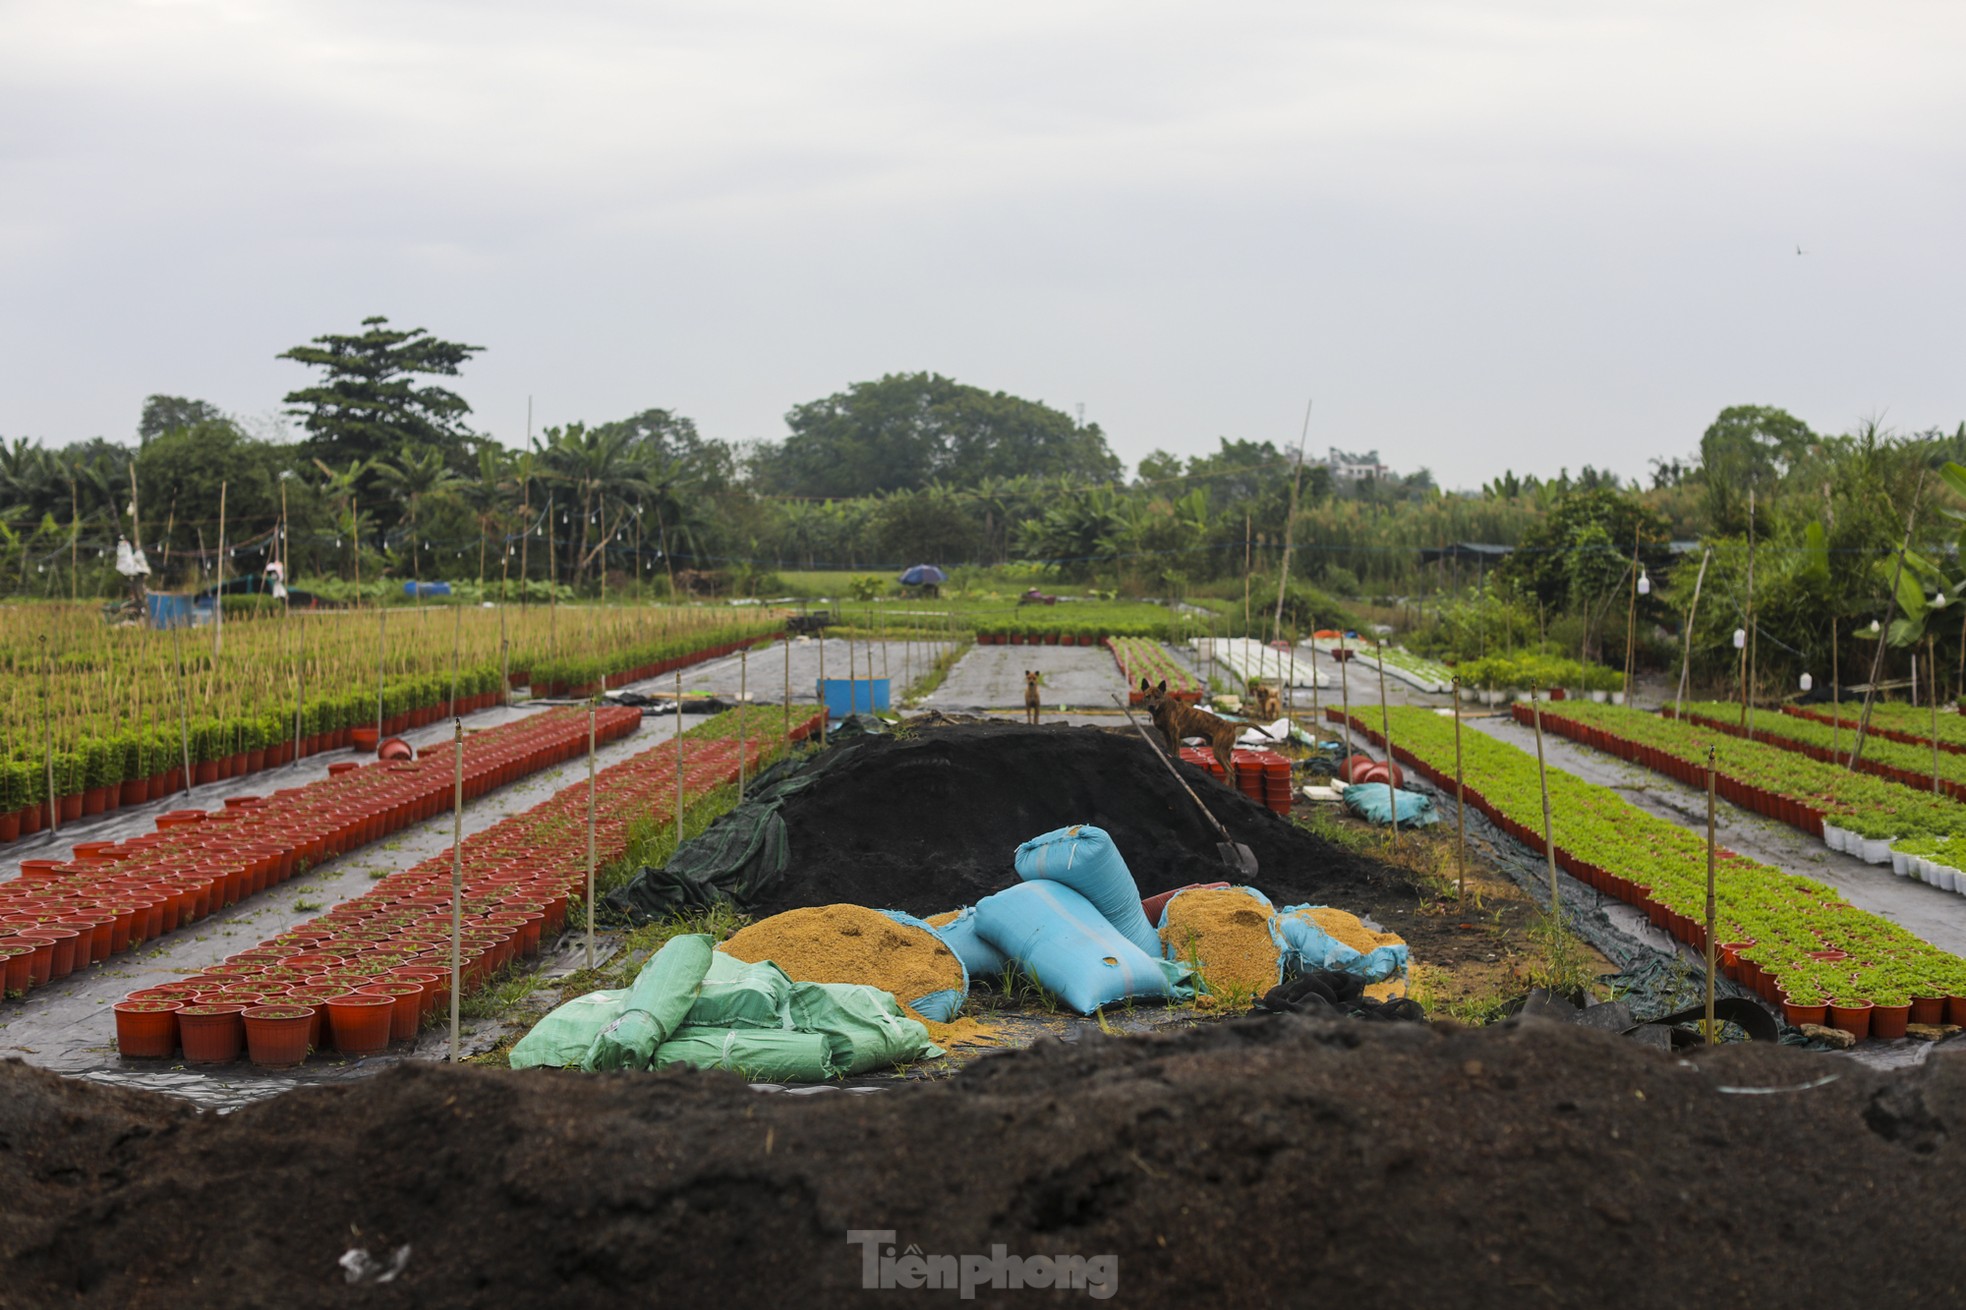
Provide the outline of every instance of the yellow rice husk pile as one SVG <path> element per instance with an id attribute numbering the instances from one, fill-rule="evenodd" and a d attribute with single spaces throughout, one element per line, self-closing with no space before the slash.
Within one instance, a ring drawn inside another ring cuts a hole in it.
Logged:
<path id="1" fill-rule="evenodd" d="M 945 1049 L 958 1046 L 994 1046 L 1002 1044 L 1002 1038 L 997 1030 L 972 1017 L 960 1016 L 947 1024 L 922 1019 L 931 1041 Z"/>
<path id="2" fill-rule="evenodd" d="M 1383 945 L 1404 944 L 1404 939 L 1396 934 L 1370 930 L 1357 916 L 1331 907 L 1313 907 L 1296 911 L 1298 915 L 1309 918 L 1328 935 L 1363 954 Z"/>
<path id="3" fill-rule="evenodd" d="M 1167 922 L 1160 935 L 1169 958 L 1185 961 L 1198 960 L 1198 970 L 1207 989 L 1219 995 L 1240 987 L 1258 998 L 1277 985 L 1280 953 L 1270 931 L 1269 921 L 1274 912 L 1244 891 L 1229 888 L 1186 891 L 1169 902 L 1166 913 Z"/>
<path id="4" fill-rule="evenodd" d="M 923 921 L 937 928 L 944 927 L 954 922 L 961 912 L 960 910 L 954 910 L 926 917 Z"/>
<path id="5" fill-rule="evenodd" d="M 716 948 L 748 964 L 771 960 L 794 981 L 872 985 L 894 995 L 911 1017 L 922 1017 L 907 1006 L 911 1000 L 939 991 L 961 989 L 963 973 L 959 960 L 937 937 L 921 929 L 896 922 L 867 907 L 840 904 L 789 911 L 749 925 Z"/>

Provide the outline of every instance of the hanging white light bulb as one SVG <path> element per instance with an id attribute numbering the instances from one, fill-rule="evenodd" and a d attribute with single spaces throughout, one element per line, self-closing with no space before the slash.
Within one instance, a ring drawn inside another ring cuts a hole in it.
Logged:
<path id="1" fill-rule="evenodd" d="M 1805 693 L 1809 692 L 1813 690 L 1813 679 L 1810 673 L 1806 671 L 1800 675 L 1799 684 L 1801 690 Z"/>
<path id="2" fill-rule="evenodd" d="M 1944 591 L 1935 592 L 1930 602 L 1930 607 L 1936 609 L 1943 609 L 1948 603 L 1948 599 Z"/>
<path id="3" fill-rule="evenodd" d="M 1646 596 L 1650 594 L 1651 586 L 1649 575 L 1642 569 L 1635 587 L 1639 596 Z"/>
<path id="4" fill-rule="evenodd" d="M 1733 638 L 1733 645 L 1736 650 L 1744 649 L 1747 643 L 1747 632 L 1743 629 L 1738 628 L 1734 631 Z"/>
<path id="5" fill-rule="evenodd" d="M 1880 621 L 1874 619 L 1869 625 L 1867 630 L 1874 635 L 1878 634 L 1881 629 Z"/>

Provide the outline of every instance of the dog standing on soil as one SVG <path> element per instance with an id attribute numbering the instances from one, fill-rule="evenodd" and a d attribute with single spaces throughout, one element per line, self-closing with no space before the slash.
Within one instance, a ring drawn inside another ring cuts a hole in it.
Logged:
<path id="1" fill-rule="evenodd" d="M 1184 738 L 1199 738 L 1206 742 L 1211 752 L 1222 767 L 1230 787 L 1237 787 L 1237 775 L 1232 760 L 1232 753 L 1236 740 L 1244 731 L 1253 730 L 1266 737 L 1271 735 L 1258 725 L 1232 723 L 1169 697 L 1165 680 L 1153 688 L 1144 678 L 1141 684 L 1145 707 L 1156 728 L 1168 742 L 1170 750 L 1177 752 Z"/>
<path id="2" fill-rule="evenodd" d="M 1040 722 L 1040 707 L 1041 703 L 1039 689 L 1040 676 L 1038 672 L 1026 670 L 1024 674 L 1025 682 L 1024 702 L 1027 724 L 1036 725 Z"/>

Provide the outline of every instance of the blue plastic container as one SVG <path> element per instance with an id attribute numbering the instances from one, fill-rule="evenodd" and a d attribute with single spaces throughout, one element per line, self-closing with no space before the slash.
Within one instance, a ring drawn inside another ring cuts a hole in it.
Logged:
<path id="1" fill-rule="evenodd" d="M 887 710 L 890 706 L 890 678 L 862 678 L 858 679 L 823 679 L 818 682 L 819 697 L 833 719 L 839 719 L 853 713 L 870 713 L 876 710 Z"/>

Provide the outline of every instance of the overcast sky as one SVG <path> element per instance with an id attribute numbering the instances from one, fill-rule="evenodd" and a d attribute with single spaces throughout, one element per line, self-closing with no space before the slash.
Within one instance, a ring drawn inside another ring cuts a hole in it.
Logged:
<path id="1" fill-rule="evenodd" d="M 1640 476 L 1651 456 L 1686 453 L 1722 406 L 1773 403 L 1830 432 L 1875 416 L 1904 432 L 1966 420 L 1960 315 L 1966 300 L 1966 6 L 1942 3 L 1274 3 L 826 3 L 249 0 L 0 0 L 0 435 L 130 440 L 146 394 L 198 396 L 246 416 L 271 414 L 308 373 L 276 353 L 374 314 L 487 347 L 461 380 L 480 429 L 517 445 L 532 395 L 536 426 L 672 407 L 720 439 L 775 438 L 788 407 L 886 372 L 929 370 L 1086 412 L 1130 465 L 1153 447 L 1200 453 L 1220 435 L 1293 442 L 1312 395 L 1311 447 L 1377 448 L 1399 470 L 1429 465 L 1446 486 L 1592 463 Z"/>

